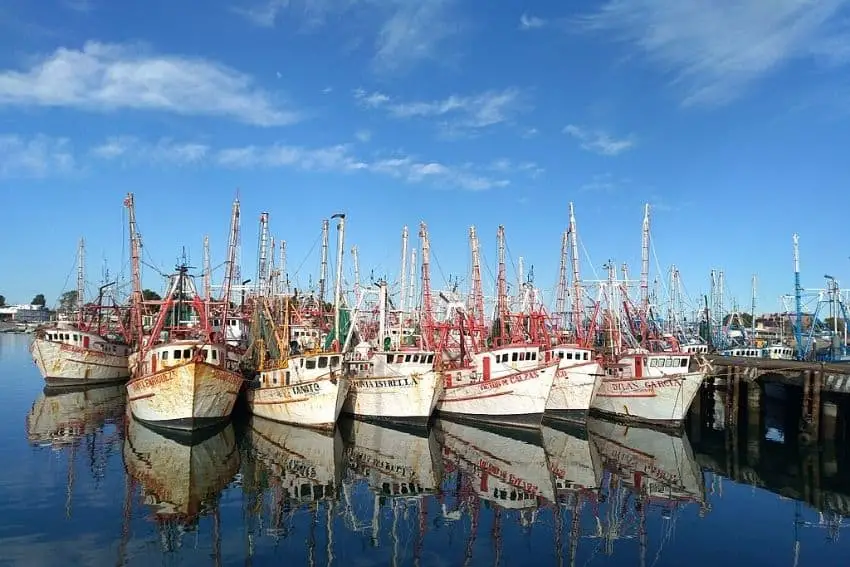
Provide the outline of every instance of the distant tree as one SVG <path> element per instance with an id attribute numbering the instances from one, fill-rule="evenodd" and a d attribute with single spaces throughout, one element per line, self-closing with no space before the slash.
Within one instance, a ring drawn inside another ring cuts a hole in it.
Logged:
<path id="1" fill-rule="evenodd" d="M 5 296 L 1 295 L 0 296 L 0 307 L 4 307 L 6 305 L 6 301 Z"/>
<path id="2" fill-rule="evenodd" d="M 146 301 L 158 301 L 163 298 L 156 292 L 152 290 L 148 289 L 144 289 L 142 292 L 143 299 Z"/>
<path id="3" fill-rule="evenodd" d="M 32 299 L 31 304 L 33 305 L 37 305 L 43 307 L 47 304 L 46 303 L 45 296 L 42 294 L 38 294 Z"/>
<path id="4" fill-rule="evenodd" d="M 823 327 L 826 329 L 831 331 L 836 327 L 839 333 L 843 333 L 845 325 L 843 318 L 837 318 L 837 320 L 831 317 L 826 317 L 823 322 Z"/>
<path id="5" fill-rule="evenodd" d="M 740 324 L 746 328 L 750 328 L 752 324 L 752 315 L 748 313 L 739 313 L 735 320 L 735 324 Z M 732 314 L 728 314 L 724 316 L 723 323 L 724 326 L 728 326 L 732 321 Z"/>
<path id="6" fill-rule="evenodd" d="M 76 290 L 72 290 L 61 294 L 59 301 L 59 311 L 69 311 L 73 309 L 77 306 L 77 295 L 78 295 Z"/>

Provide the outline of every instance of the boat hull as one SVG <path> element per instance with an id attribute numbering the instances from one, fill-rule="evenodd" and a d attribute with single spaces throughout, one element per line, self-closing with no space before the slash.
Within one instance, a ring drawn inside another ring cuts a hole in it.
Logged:
<path id="1" fill-rule="evenodd" d="M 602 370 L 601 366 L 596 360 L 566 367 L 558 367 L 550 394 L 545 407 L 547 418 L 563 419 L 572 421 L 584 419 L 590 407 L 591 402 L 599 386 Z"/>
<path id="2" fill-rule="evenodd" d="M 572 494 L 590 492 L 598 487 L 599 475 L 594 466 L 586 430 L 568 426 L 562 428 L 545 425 L 541 428 L 543 445 L 546 452 L 547 461 L 555 483 L 556 495 L 566 497 Z"/>
<path id="3" fill-rule="evenodd" d="M 435 372 L 431 371 L 426 373 L 397 377 L 359 377 L 351 379 L 351 387 L 343 407 L 343 412 L 356 418 L 371 421 L 397 422 L 415 426 L 426 426 L 436 406 L 442 390 L 442 378 Z"/>
<path id="4" fill-rule="evenodd" d="M 135 379 L 127 383 L 128 403 L 133 416 L 144 423 L 154 427 L 187 431 L 196 430 L 215 425 L 229 418 L 244 379 L 238 373 L 202 362 L 190 362 Z"/>
<path id="5" fill-rule="evenodd" d="M 536 369 L 512 373 L 497 379 L 445 387 L 443 394 L 437 405 L 437 411 L 456 420 L 520 428 L 539 428 L 557 369 L 557 363 Z"/>
<path id="6" fill-rule="evenodd" d="M 339 416 L 350 387 L 350 381 L 345 378 L 329 378 L 285 386 L 269 386 L 247 389 L 246 396 L 248 409 L 254 415 L 267 419 L 287 424 L 332 431 Z"/>
<path id="7" fill-rule="evenodd" d="M 127 380 L 130 375 L 127 356 L 110 354 L 52 341 L 41 338 L 35 338 L 32 343 L 30 349 L 34 362 L 45 381 L 53 385 L 102 384 Z"/>
<path id="8" fill-rule="evenodd" d="M 603 377 L 591 404 L 592 413 L 613 417 L 619 421 L 629 423 L 641 423 L 663 428 L 678 429 L 683 427 L 686 415 L 704 379 L 704 372 L 692 372 L 659 377 L 637 378 L 624 378 Z"/>

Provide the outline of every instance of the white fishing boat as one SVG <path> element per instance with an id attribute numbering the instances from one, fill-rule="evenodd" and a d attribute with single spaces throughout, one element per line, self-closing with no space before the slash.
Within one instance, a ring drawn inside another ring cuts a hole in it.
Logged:
<path id="1" fill-rule="evenodd" d="M 559 345 L 551 349 L 552 356 L 558 359 L 559 363 L 551 391 L 545 407 L 545 417 L 550 418 L 568 420 L 583 420 L 586 416 L 592 400 L 599 386 L 603 372 L 602 366 L 592 350 L 574 345 Z"/>
<path id="2" fill-rule="evenodd" d="M 307 503 L 338 497 L 342 481 L 344 445 L 339 431 L 326 432 L 279 423 L 253 415 L 245 432 L 245 440 L 254 457 L 262 463 L 274 485 L 281 488 L 284 501 L 290 504 Z"/>
<path id="3" fill-rule="evenodd" d="M 545 424 L 541 427 L 543 445 L 546 452 L 549 469 L 553 477 L 557 496 L 579 493 L 587 493 L 598 488 L 599 472 L 595 468 L 591 455 L 587 432 L 585 428 L 553 426 Z"/>
<path id="4" fill-rule="evenodd" d="M 79 248 L 76 299 L 76 316 L 74 320 L 59 321 L 36 329 L 30 349 L 34 362 L 42 376 L 49 385 L 82 385 L 100 384 L 126 380 L 129 376 L 128 359 L 131 350 L 126 341 L 127 333 L 122 327 L 123 311 L 115 305 L 104 305 L 106 291 L 114 282 L 101 286 L 96 300 L 90 304 L 85 304 L 84 244 L 81 239 Z"/>
<path id="5" fill-rule="evenodd" d="M 540 348 L 532 345 L 510 345 L 472 355 L 473 367 L 447 371 L 444 374 L 444 389 L 437 405 L 437 412 L 454 418 L 505 426 L 525 428 L 539 428 L 559 364 L 557 360 L 541 363 Z"/>
<path id="6" fill-rule="evenodd" d="M 417 496 L 439 492 L 443 477 L 443 465 L 438 444 L 431 430 L 426 435 L 417 430 L 403 430 L 359 420 L 343 419 L 339 424 L 346 446 L 345 453 L 347 465 L 351 471 L 359 477 L 366 479 L 371 490 L 381 496 Z"/>
<path id="7" fill-rule="evenodd" d="M 129 210 L 133 271 L 135 336 L 143 337 L 138 350 L 130 356 L 131 380 L 127 383 L 128 403 L 134 417 L 152 426 L 187 431 L 208 427 L 229 418 L 244 381 L 239 369 L 238 355 L 231 350 L 223 333 L 215 333 L 211 327 L 212 310 L 219 309 L 221 320 L 226 320 L 230 301 L 213 302 L 209 297 L 201 299 L 184 261 L 171 277 L 164 299 L 155 305 L 158 310 L 152 329 L 146 334 L 141 324 L 141 314 L 145 306 L 142 297 L 139 270 L 139 239 L 135 229 L 135 214 L 131 193 L 125 203 Z M 228 298 L 234 263 L 236 235 L 238 231 L 239 205 L 236 200 L 233 211 L 223 297 Z"/>
<path id="8" fill-rule="evenodd" d="M 184 443 L 156 432 L 131 418 L 128 422 L 123 454 L 127 471 L 140 485 L 145 504 L 150 507 L 157 521 L 177 520 L 188 524 L 207 511 L 207 507 L 216 502 L 219 495 L 240 469 L 240 456 L 232 424 L 225 424 L 221 430 L 209 429 L 206 436 Z"/>
<path id="9" fill-rule="evenodd" d="M 505 509 L 518 510 L 537 509 L 540 505 L 554 503 L 554 488 L 544 449 L 541 444 L 539 433 L 527 433 L 522 436 L 513 436 L 508 431 L 486 430 L 439 418 L 434 423 L 435 435 L 443 450 L 443 458 L 447 466 L 452 465 L 469 477 L 471 486 L 481 499 Z"/>
<path id="10" fill-rule="evenodd" d="M 590 406 L 592 411 L 632 423 L 644 423 L 662 427 L 679 428 L 683 426 L 686 415 L 703 382 L 705 375 L 703 370 L 689 371 L 692 355 L 688 353 L 652 352 L 641 349 L 629 349 L 623 353 L 618 364 L 608 366 Z"/>
<path id="11" fill-rule="evenodd" d="M 598 474 L 598 483 L 602 482 L 602 473 L 606 470 L 618 477 L 620 482 L 625 484 L 654 500 L 705 503 L 705 488 L 702 474 L 686 434 L 672 435 L 651 428 L 630 426 L 592 418 L 587 420 L 587 429 L 592 458 Z"/>
<path id="12" fill-rule="evenodd" d="M 333 341 L 334 345 L 327 349 L 320 347 L 317 340 L 313 350 L 303 351 L 304 330 L 300 325 L 294 330 L 293 320 L 297 311 L 290 297 L 283 297 L 282 315 L 276 319 L 266 297 L 258 297 L 255 304 L 253 328 L 256 336 L 252 343 L 252 349 L 256 356 L 259 376 L 256 381 L 249 383 L 246 396 L 249 411 L 253 414 L 284 423 L 322 429 L 333 429 L 350 389 L 350 380 L 346 376 L 338 341 Z M 334 328 L 339 329 L 341 291 L 341 262 L 338 262 L 335 301 Z M 344 234 L 344 215 L 333 215 L 339 218 L 338 258 L 341 259 Z"/>
<path id="13" fill-rule="evenodd" d="M 364 340 L 354 348 L 349 357 L 347 364 L 351 388 L 342 412 L 361 419 L 402 423 L 418 426 L 426 426 L 434 410 L 442 389 L 442 378 L 435 369 L 435 351 L 414 346 L 402 347 L 400 339 L 402 332 L 393 333 L 388 321 L 388 297 L 386 281 L 380 281 L 373 290 L 361 290 L 361 300 L 374 290 L 377 295 L 377 332 L 373 343 Z"/>

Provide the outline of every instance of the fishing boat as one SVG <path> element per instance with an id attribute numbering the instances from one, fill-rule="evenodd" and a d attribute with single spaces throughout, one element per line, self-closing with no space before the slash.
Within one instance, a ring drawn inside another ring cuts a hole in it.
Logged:
<path id="1" fill-rule="evenodd" d="M 45 381 L 53 385 L 82 385 L 101 384 L 125 380 L 129 377 L 128 358 L 131 350 L 126 341 L 127 332 L 123 325 L 126 312 L 113 303 L 105 305 L 105 293 L 115 282 L 101 286 L 96 300 L 90 304 L 85 304 L 84 243 L 81 239 L 79 248 L 76 316 L 74 320 L 60 321 L 36 329 L 30 350 L 34 362 Z"/>
<path id="2" fill-rule="evenodd" d="M 297 310 L 291 297 L 282 297 L 283 309 L 270 309 L 273 299 L 261 296 L 256 298 L 254 316 L 255 339 L 252 343 L 260 376 L 248 384 L 246 395 L 248 409 L 252 414 L 276 421 L 295 425 L 333 430 L 349 391 L 350 381 L 345 375 L 339 341 L 332 338 L 327 339 L 328 349 L 323 346 L 304 351 L 301 333 L 296 336 L 292 330 L 293 316 Z M 340 328 L 341 274 L 341 262 L 337 263 L 337 285 L 335 294 L 334 327 L 337 337 Z M 344 215 L 334 215 L 339 221 L 338 256 L 342 256 L 344 225 Z M 278 321 L 272 311 L 282 311 L 282 321 Z"/>
<path id="3" fill-rule="evenodd" d="M 555 346 L 551 350 L 551 355 L 559 361 L 550 394 L 545 407 L 545 417 L 549 418 L 573 421 L 580 421 L 585 418 L 595 395 L 600 385 L 603 372 L 602 365 L 592 349 L 568 344 Z"/>
<path id="4" fill-rule="evenodd" d="M 34 402 L 26 418 L 26 431 L 29 442 L 34 445 L 49 444 L 55 446 L 72 445 L 84 437 L 100 430 L 108 423 L 117 423 L 123 420 L 125 405 L 125 390 L 122 384 L 55 388 L 47 386 Z"/>
<path id="5" fill-rule="evenodd" d="M 342 411 L 359 419 L 393 422 L 418 427 L 426 427 L 442 391 L 443 380 L 435 368 L 435 352 L 418 343 L 403 347 L 398 339 L 401 333 L 391 334 L 388 318 L 388 303 L 387 282 L 381 281 L 376 284 L 377 304 L 377 331 L 373 341 L 363 340 L 353 349 L 347 360 L 348 374 L 351 379 L 351 389 Z"/>
<path id="6" fill-rule="evenodd" d="M 151 426 L 186 431 L 191 431 L 214 425 L 228 419 L 244 381 L 239 368 L 239 358 L 232 353 L 223 333 L 215 333 L 211 326 L 213 307 L 218 309 L 220 318 L 226 322 L 230 301 L 222 301 L 215 307 L 210 298 L 201 299 L 184 259 L 171 277 L 163 300 L 157 304 L 158 311 L 151 329 L 145 334 L 140 319 L 144 309 L 138 265 L 140 248 L 136 226 L 134 206 L 131 193 L 125 202 L 129 210 L 134 292 L 133 318 L 138 329 L 137 336 L 143 337 L 130 359 L 131 378 L 127 385 L 129 407 L 134 417 Z M 234 202 L 223 297 L 228 299 L 235 255 L 235 243 L 238 232 L 239 202 Z"/>

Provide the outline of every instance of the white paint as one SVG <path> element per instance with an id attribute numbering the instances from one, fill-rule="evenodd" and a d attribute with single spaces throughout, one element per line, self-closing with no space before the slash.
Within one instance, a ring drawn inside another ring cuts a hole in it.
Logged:
<path id="1" fill-rule="evenodd" d="M 620 378 L 613 376 L 603 377 L 590 405 L 593 409 L 638 421 L 679 425 L 684 419 L 704 379 L 702 371 L 656 378 Z"/>
<path id="2" fill-rule="evenodd" d="M 552 353 L 559 360 L 559 364 L 550 394 L 546 404 L 546 410 L 555 411 L 587 411 L 600 382 L 600 378 L 602 374 L 602 365 L 595 359 L 592 351 L 575 346 L 559 346 L 553 348 Z"/>
<path id="3" fill-rule="evenodd" d="M 598 482 L 599 474 L 594 467 L 591 457 L 588 439 L 581 439 L 560 430 L 544 425 L 541 430 L 544 448 L 546 452 L 548 465 L 554 479 L 556 494 L 565 491 L 580 491 L 594 489 L 599 486 Z"/>
<path id="4" fill-rule="evenodd" d="M 122 419 L 125 405 L 123 384 L 116 384 L 82 390 L 70 391 L 47 396 L 43 393 L 38 396 L 26 417 L 26 427 L 28 442 L 33 443 L 71 444 L 84 436 L 95 432 L 109 419 Z"/>
<path id="5" fill-rule="evenodd" d="M 37 334 L 30 347 L 33 360 L 45 381 L 63 381 L 95 384 L 125 380 L 129 377 L 128 363 L 129 347 L 109 341 L 93 333 L 83 332 L 73 328 L 49 328 Z"/>

